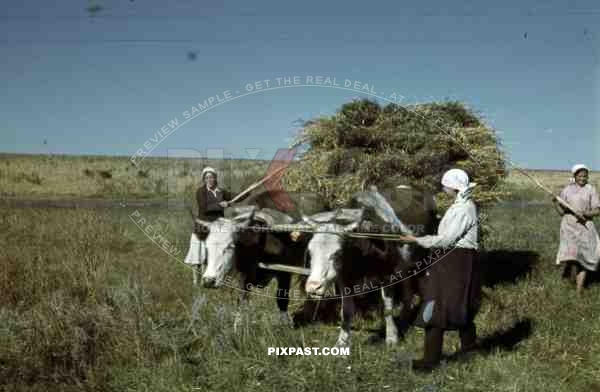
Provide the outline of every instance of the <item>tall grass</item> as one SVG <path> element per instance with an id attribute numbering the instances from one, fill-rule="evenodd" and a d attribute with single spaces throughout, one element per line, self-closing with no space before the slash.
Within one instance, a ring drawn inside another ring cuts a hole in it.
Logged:
<path id="1" fill-rule="evenodd" d="M 242 328 L 233 331 L 237 293 L 229 289 L 212 291 L 191 286 L 191 271 L 164 253 L 128 219 L 129 210 L 67 210 L 5 209 L 0 212 L 0 246 L 1 252 L 0 285 L 0 390 L 189 391 L 194 387 L 204 391 L 325 390 L 356 391 L 417 390 L 482 391 L 591 391 L 600 389 L 600 342 L 594 338 L 600 327 L 599 285 L 593 283 L 582 297 L 577 296 L 573 287 L 559 279 L 559 271 L 552 265 L 558 242 L 558 216 L 544 207 L 523 209 L 499 208 L 488 211 L 492 234 L 486 244 L 488 252 L 502 251 L 506 254 L 488 258 L 486 270 L 486 299 L 476 320 L 479 334 L 487 343 L 486 348 L 467 361 L 449 361 L 446 366 L 427 376 L 413 374 L 408 368 L 409 358 L 422 355 L 422 330 L 411 329 L 402 343 L 394 349 L 368 343 L 369 330 L 379 327 L 379 320 L 360 316 L 356 324 L 350 359 L 320 356 L 292 357 L 267 356 L 267 347 L 331 347 L 338 332 L 336 323 L 314 323 L 294 331 L 275 322 L 275 299 L 252 295 L 250 307 L 242 315 Z M 139 212 L 182 252 L 178 257 L 183 259 L 189 237 L 186 213 L 144 209 Z M 454 331 L 445 340 L 445 354 L 453 353 L 459 342 Z M 539 261 L 531 266 L 521 253 L 526 250 L 539 255 Z M 291 311 L 298 310 L 302 303 L 294 301 Z"/>

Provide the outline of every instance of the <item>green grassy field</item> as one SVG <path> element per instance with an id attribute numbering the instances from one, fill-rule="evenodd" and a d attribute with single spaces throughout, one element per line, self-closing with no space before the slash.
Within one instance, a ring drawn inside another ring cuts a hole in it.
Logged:
<path id="1" fill-rule="evenodd" d="M 233 333 L 236 292 L 228 289 L 214 291 L 192 286 L 191 271 L 152 242 L 128 217 L 135 210 L 49 209 L 0 209 L 0 263 L 0 390 L 15 391 L 193 391 L 269 391 L 273 390 L 312 391 L 600 391 L 600 341 L 594 337 L 600 330 L 600 284 L 592 282 L 582 296 L 577 296 L 573 286 L 562 281 L 554 262 L 558 241 L 559 217 L 550 207 L 543 205 L 525 208 L 495 206 L 487 211 L 490 232 L 485 242 L 485 300 L 476 322 L 484 348 L 467 361 L 448 361 L 447 365 L 427 376 L 411 373 L 406 358 L 422 355 L 423 331 L 413 327 L 396 349 L 368 343 L 369 331 L 381 325 L 373 314 L 362 315 L 356 323 L 350 358 L 316 356 L 292 357 L 267 356 L 267 347 L 332 347 L 338 334 L 337 323 L 319 322 L 294 330 L 273 322 L 276 307 L 273 299 L 253 295 L 240 331 Z M 184 259 L 189 237 L 189 212 L 145 209 L 138 212 L 179 251 L 177 258 Z M 45 173 L 56 180 L 44 184 L 60 184 L 58 173 L 78 173 L 82 170 L 106 170 L 104 166 L 83 160 L 53 170 L 40 163 L 1 163 L 3 167 L 19 167 L 22 173 Z M 458 345 L 457 333 L 448 333 L 444 352 L 451 355 Z M 15 170 L 3 170 L 3 193 L 12 188 Z M 519 198 L 535 199 L 539 195 L 524 183 Z M 13 196 L 26 195 L 35 184 L 20 180 L 24 187 Z M 85 197 L 88 193 L 77 194 L 77 179 L 73 179 L 73 196 Z M 303 303 L 294 300 L 290 312 L 298 311 Z M 560 186 L 563 174 L 551 174 L 557 177 L 556 186 Z M 40 189 L 38 197 L 50 194 Z"/>

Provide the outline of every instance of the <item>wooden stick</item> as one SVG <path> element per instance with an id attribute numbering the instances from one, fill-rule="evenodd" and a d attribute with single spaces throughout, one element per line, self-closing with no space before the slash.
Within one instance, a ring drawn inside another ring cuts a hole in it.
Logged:
<path id="1" fill-rule="evenodd" d="M 237 202 L 239 199 L 255 189 L 266 181 L 278 174 L 283 170 L 287 169 L 287 166 L 283 166 L 264 178 L 254 183 L 241 193 L 239 194 L 230 201 L 228 202 L 231 204 Z"/>
<path id="2" fill-rule="evenodd" d="M 511 162 L 514 167 L 514 169 L 518 171 L 530 179 L 533 180 L 536 185 L 543 190 L 553 197 L 563 206 L 573 213 L 578 219 L 582 221 L 586 221 L 585 217 L 578 213 L 564 200 L 555 194 L 549 189 L 542 184 L 535 178 L 523 170 L 519 168 Z"/>

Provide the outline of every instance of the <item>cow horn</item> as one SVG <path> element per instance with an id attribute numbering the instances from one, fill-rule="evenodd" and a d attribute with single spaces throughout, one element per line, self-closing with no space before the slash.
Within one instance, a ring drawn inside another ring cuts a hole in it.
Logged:
<path id="1" fill-rule="evenodd" d="M 312 219 L 310 217 L 303 214 L 302 216 L 302 220 L 307 223 L 311 225 L 311 226 L 315 226 L 319 224 L 318 223 Z"/>
<path id="2" fill-rule="evenodd" d="M 264 223 L 269 226 L 274 226 L 275 222 L 274 218 L 270 215 L 262 211 L 259 211 L 254 214 L 254 218 Z"/>
<path id="3" fill-rule="evenodd" d="M 275 209 L 267 208 L 262 208 L 260 211 L 261 214 L 267 215 L 272 222 L 271 224 L 282 223 L 286 223 L 290 224 L 294 222 L 294 218 L 287 214 L 282 212 Z"/>
<path id="4" fill-rule="evenodd" d="M 351 232 L 355 230 L 359 227 L 361 222 L 360 221 L 356 221 L 344 226 L 343 231 L 346 232 Z"/>
<path id="5" fill-rule="evenodd" d="M 237 223 L 241 221 L 253 220 L 257 210 L 256 206 L 251 206 L 253 207 L 247 207 L 238 209 L 239 214 L 232 218 L 233 222 Z"/>
<path id="6" fill-rule="evenodd" d="M 360 208 L 350 209 L 344 208 L 340 209 L 336 217 L 337 220 L 354 222 L 356 221 L 360 221 L 363 219 L 365 212 L 365 208 L 363 207 L 364 208 Z"/>
<path id="7" fill-rule="evenodd" d="M 327 211 L 314 214 L 312 216 L 304 218 L 302 219 L 308 219 L 308 223 L 309 222 L 316 225 L 324 223 L 330 223 L 336 221 L 337 218 L 341 212 L 341 208 L 337 210 L 333 211 Z"/>

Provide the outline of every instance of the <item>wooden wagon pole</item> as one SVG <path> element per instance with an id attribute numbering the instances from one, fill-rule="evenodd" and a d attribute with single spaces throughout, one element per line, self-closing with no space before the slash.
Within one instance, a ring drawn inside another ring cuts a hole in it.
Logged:
<path id="1" fill-rule="evenodd" d="M 310 270 L 306 268 L 299 267 L 273 263 L 267 263 L 259 262 L 258 265 L 259 268 L 264 269 L 291 273 L 308 276 L 310 274 Z"/>
<path id="2" fill-rule="evenodd" d="M 229 203 L 232 204 L 236 202 L 241 198 L 261 185 L 266 181 L 270 179 L 284 170 L 287 169 L 287 166 L 284 166 L 272 172 L 272 173 L 251 185 L 245 190 L 232 199 Z"/>

